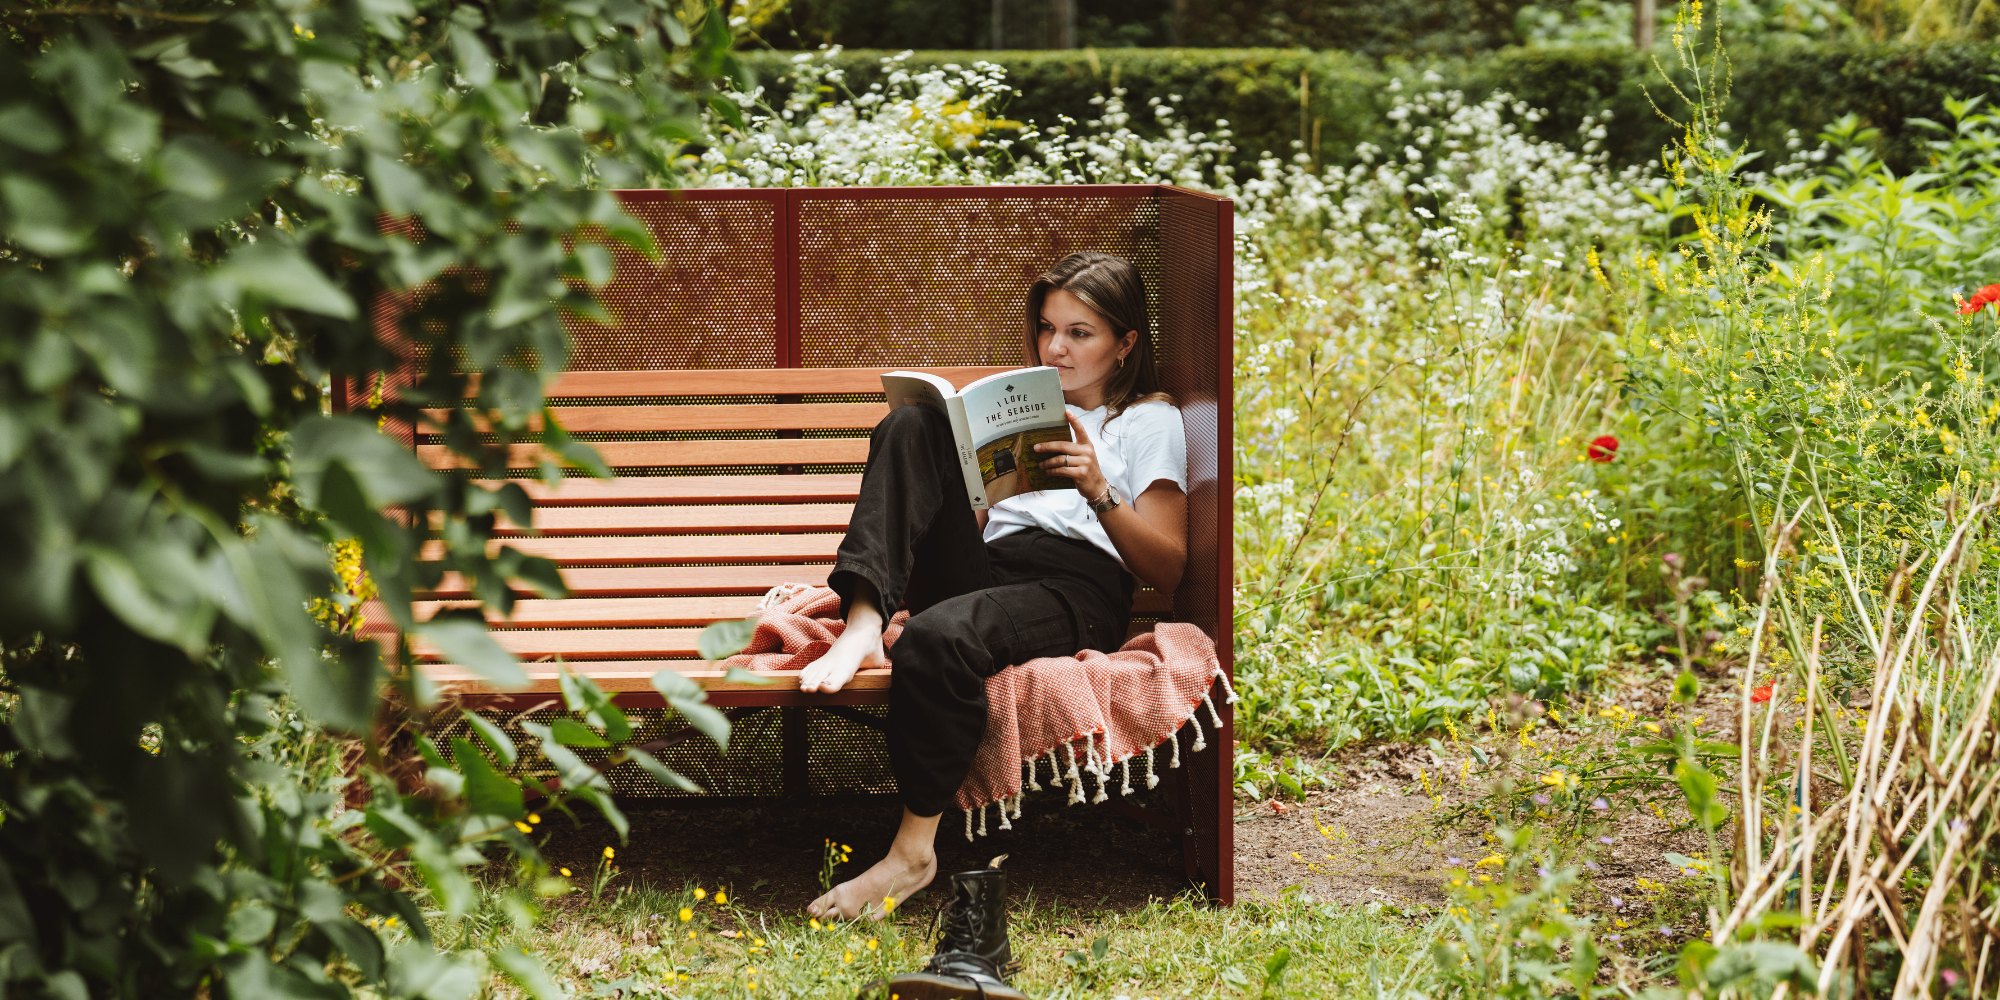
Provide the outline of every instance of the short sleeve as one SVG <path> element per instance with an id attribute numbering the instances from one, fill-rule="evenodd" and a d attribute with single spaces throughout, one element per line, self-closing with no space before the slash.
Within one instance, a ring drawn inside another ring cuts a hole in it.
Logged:
<path id="1" fill-rule="evenodd" d="M 1185 493 L 1187 489 L 1187 453 L 1184 428 L 1178 408 L 1163 402 L 1153 402 L 1134 407 L 1110 423 L 1112 427 L 1129 420 L 1130 424 L 1122 429 L 1120 450 L 1125 461 L 1130 489 L 1141 494 L 1157 480 L 1171 481 Z"/>

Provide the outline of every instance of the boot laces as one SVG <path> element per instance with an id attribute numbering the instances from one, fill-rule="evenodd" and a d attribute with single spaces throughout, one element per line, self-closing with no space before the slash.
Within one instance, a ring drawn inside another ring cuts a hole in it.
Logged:
<path id="1" fill-rule="evenodd" d="M 942 925 L 936 952 L 927 966 L 928 971 L 941 971 L 944 965 L 963 963 L 967 960 L 975 960 L 978 965 L 991 969 L 991 963 L 974 953 L 981 939 L 984 928 L 979 909 L 968 899 L 956 899 L 941 913 Z"/>

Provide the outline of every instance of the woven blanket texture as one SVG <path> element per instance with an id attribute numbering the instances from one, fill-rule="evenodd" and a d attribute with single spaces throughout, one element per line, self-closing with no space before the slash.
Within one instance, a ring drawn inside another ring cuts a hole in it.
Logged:
<path id="1" fill-rule="evenodd" d="M 1198 752 L 1207 746 L 1197 717 L 1204 704 L 1218 732 L 1222 723 L 1208 692 L 1218 677 L 1227 685 L 1212 640 L 1193 624 L 1162 622 L 1152 632 L 1133 637 L 1114 653 L 1084 650 L 1074 656 L 1040 658 L 1009 666 L 986 680 L 989 720 L 972 769 L 955 797 L 972 831 L 972 810 L 979 812 L 979 833 L 985 833 L 987 805 L 1000 804 L 1000 828 L 1011 828 L 1009 812 L 1018 817 L 1025 770 L 1027 787 L 1038 791 L 1040 761 L 1046 757 L 1056 785 L 1069 785 L 1069 802 L 1106 800 L 1111 782 L 1120 781 L 1122 794 L 1131 794 L 1133 758 L 1146 757 L 1141 780 L 1147 788 L 1157 785 L 1152 750 L 1172 741 L 1171 766 L 1179 766 L 1180 745 L 1171 738 L 1186 721 L 1196 720 L 1191 749 Z M 770 592 L 748 647 L 724 664 L 759 670 L 797 670 L 814 661 L 844 630 L 837 596 L 830 588 L 786 585 Z M 892 649 L 909 615 L 900 610 L 885 629 L 884 644 Z M 1086 776 L 1098 778 L 1095 798 L 1087 795 Z"/>

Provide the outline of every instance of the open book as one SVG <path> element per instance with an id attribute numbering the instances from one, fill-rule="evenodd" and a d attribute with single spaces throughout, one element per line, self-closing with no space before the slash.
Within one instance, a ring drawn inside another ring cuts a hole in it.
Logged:
<path id="1" fill-rule="evenodd" d="M 1039 465 L 1054 455 L 1033 451 L 1037 442 L 1074 440 L 1066 420 L 1058 370 L 1042 365 L 1000 373 L 977 380 L 956 391 L 944 378 L 921 372 L 898 371 L 881 375 L 889 406 L 928 405 L 943 411 L 950 420 L 972 508 L 978 511 L 1017 494 L 1038 490 L 1077 489 L 1075 480 L 1045 472 Z"/>

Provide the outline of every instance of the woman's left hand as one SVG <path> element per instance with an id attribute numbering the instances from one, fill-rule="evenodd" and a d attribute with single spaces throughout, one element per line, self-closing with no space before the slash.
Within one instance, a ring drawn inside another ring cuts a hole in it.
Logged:
<path id="1" fill-rule="evenodd" d="M 1065 415 L 1076 439 L 1071 442 L 1042 442 L 1033 446 L 1037 452 L 1058 454 L 1042 462 L 1041 467 L 1050 474 L 1075 480 L 1080 491 L 1087 499 L 1101 496 L 1106 490 L 1108 483 L 1099 466 L 1092 441 L 1079 419 L 1065 408 Z"/>

